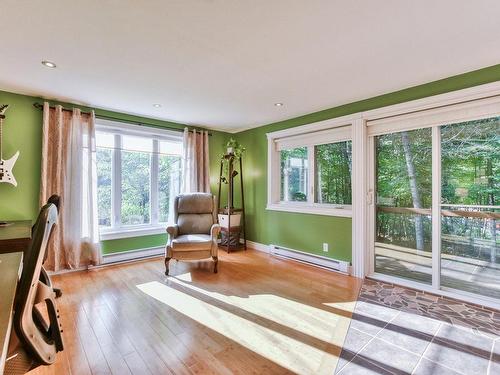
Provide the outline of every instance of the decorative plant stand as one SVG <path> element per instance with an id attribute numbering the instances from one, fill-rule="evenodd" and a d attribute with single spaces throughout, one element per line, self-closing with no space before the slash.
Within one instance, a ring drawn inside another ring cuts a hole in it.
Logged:
<path id="1" fill-rule="evenodd" d="M 233 250 L 244 248 L 246 251 L 246 236 L 245 219 L 244 202 L 243 179 L 242 160 L 240 156 L 239 161 L 239 172 L 234 170 L 235 156 L 233 153 L 227 153 L 221 161 L 218 197 L 218 218 L 221 229 L 221 241 L 218 247 L 225 250 L 229 253 Z M 242 208 L 234 208 L 234 181 L 238 173 L 240 177 L 241 197 Z M 227 206 L 221 209 L 221 189 L 224 182 L 228 184 Z M 228 178 L 223 177 L 223 164 L 228 162 Z M 240 238 L 243 233 L 243 244 Z"/>

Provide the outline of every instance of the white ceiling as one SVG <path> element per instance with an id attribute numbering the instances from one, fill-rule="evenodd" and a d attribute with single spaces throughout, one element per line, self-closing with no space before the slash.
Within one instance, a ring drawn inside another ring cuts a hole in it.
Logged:
<path id="1" fill-rule="evenodd" d="M 134 114 L 231 131 L 267 124 L 484 67 L 500 63 L 500 1 L 496 0 L 357 0 L 239 0 L 195 0 L 161 1 L 108 0 L 36 1 L 2 0 L 0 6 L 0 90 L 36 95 Z M 43 58 L 57 63 L 57 69 L 44 68 L 40 63 Z M 274 107 L 275 102 L 284 102 L 284 107 Z M 162 103 L 162 108 L 153 108 L 152 103 Z"/>

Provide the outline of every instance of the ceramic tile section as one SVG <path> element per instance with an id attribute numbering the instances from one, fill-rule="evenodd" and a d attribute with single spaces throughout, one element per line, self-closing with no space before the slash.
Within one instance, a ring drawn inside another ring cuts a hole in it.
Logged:
<path id="1" fill-rule="evenodd" d="M 461 374 L 500 374 L 500 312 L 454 300 L 386 283 L 369 280 L 364 281 L 336 371 L 337 374 Z"/>

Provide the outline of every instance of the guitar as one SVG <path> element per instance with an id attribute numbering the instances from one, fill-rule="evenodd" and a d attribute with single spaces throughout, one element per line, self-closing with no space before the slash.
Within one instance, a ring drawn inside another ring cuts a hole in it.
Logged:
<path id="1" fill-rule="evenodd" d="M 17 182 L 12 172 L 12 170 L 19 156 L 19 151 L 16 152 L 14 156 L 9 159 L 5 160 L 3 159 L 2 148 L 2 136 L 3 124 L 5 117 L 5 113 L 9 105 L 0 105 L 0 182 L 6 182 L 11 184 L 17 187 Z"/>

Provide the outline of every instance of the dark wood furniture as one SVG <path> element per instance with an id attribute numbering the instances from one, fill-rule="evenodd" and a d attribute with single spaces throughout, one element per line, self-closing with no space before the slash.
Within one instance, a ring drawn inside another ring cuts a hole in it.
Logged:
<path id="1" fill-rule="evenodd" d="M 8 348 L 10 335 L 12 326 L 14 301 L 18 282 L 22 269 L 23 251 L 0 254 L 0 328 L 0 374 L 3 374 Z"/>
<path id="2" fill-rule="evenodd" d="M 218 194 L 218 213 L 224 215 L 228 215 L 228 222 L 227 227 L 221 225 L 221 234 L 222 240 L 219 248 L 223 249 L 230 253 L 229 251 L 244 248 L 246 251 L 246 234 L 245 211 L 243 180 L 242 157 L 239 158 L 239 171 L 236 171 L 234 167 L 235 161 L 235 155 L 231 153 L 225 155 L 221 161 L 220 170 Z M 241 208 L 234 208 L 234 183 L 235 177 L 239 174 L 240 178 L 241 198 Z M 221 189 L 224 182 L 228 185 L 227 198 L 227 205 L 225 208 L 221 208 Z M 231 225 L 231 216 L 236 214 L 241 214 L 240 226 Z M 228 176 L 226 180 L 223 176 L 223 168 L 224 162 L 228 162 Z M 240 242 L 240 234 L 243 233 L 243 243 Z"/>
<path id="3" fill-rule="evenodd" d="M 24 220 L 22 221 L 8 221 L 6 225 L 0 225 L 0 254 L 13 252 L 24 251 L 28 248 L 31 240 L 32 230 L 32 220 Z"/>

